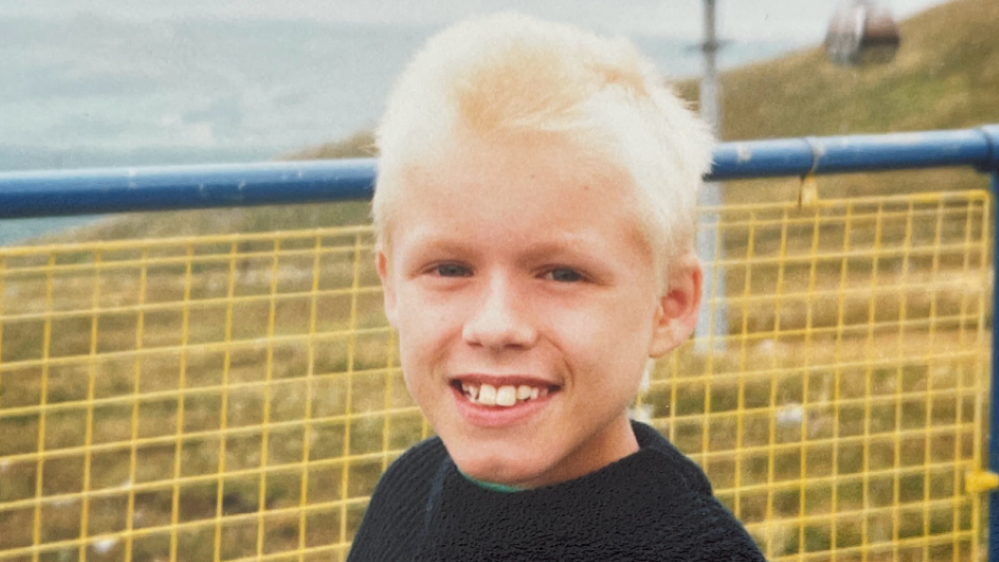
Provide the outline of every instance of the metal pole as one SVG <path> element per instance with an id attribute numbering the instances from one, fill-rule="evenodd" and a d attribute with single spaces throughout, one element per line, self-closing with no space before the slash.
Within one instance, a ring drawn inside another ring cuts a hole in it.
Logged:
<path id="1" fill-rule="evenodd" d="M 703 352 L 724 347 L 725 341 L 719 338 L 728 334 L 727 308 L 721 300 L 725 295 L 724 270 L 716 264 L 725 256 L 717 228 L 720 216 L 702 216 L 695 248 L 704 266 L 703 300 L 695 329 L 695 350 Z M 701 116 L 710 126 L 716 138 L 720 136 L 721 120 L 717 78 L 717 62 L 716 57 L 719 45 L 716 35 L 716 17 L 715 0 L 704 0 L 704 42 L 701 47 L 704 54 L 704 70 L 700 90 L 700 104 Z M 699 207 L 719 207 L 722 203 L 720 183 L 706 182 L 699 196 Z M 718 299 L 712 308 L 711 297 Z"/>
<path id="2" fill-rule="evenodd" d="M 703 25 L 704 41 L 702 45 L 702 51 L 704 55 L 704 71 L 701 84 L 700 99 L 701 116 L 711 125 L 713 132 L 717 135 L 720 129 L 719 125 L 720 121 L 717 87 L 717 52 L 719 48 L 716 33 L 716 0 L 704 0 L 704 16 Z"/>
<path id="3" fill-rule="evenodd" d="M 996 296 L 994 287 L 992 321 L 992 353 L 991 366 L 990 415 L 989 443 L 988 450 L 989 458 L 988 462 L 990 471 L 994 473 L 999 473 L 999 354 L 999 329 L 997 329 L 997 319 L 999 319 L 999 300 Z M 989 494 L 988 539 L 988 561 L 999 561 L 999 490 L 993 489 Z M 999 240 L 995 239 L 999 231 L 999 213 L 994 213 L 993 218 L 995 228 L 993 236 L 994 267 L 994 279 L 999 279 Z M 991 189 L 993 202 L 999 201 L 999 168 L 995 168 L 992 173 Z M 999 146 L 994 146 L 992 150 L 998 150 Z"/>

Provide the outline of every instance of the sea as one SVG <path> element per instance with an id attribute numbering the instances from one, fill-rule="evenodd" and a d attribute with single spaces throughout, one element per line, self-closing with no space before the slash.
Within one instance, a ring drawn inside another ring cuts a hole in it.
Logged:
<path id="1" fill-rule="evenodd" d="M 404 0 L 122 0 L 3 0 L 0 4 L 0 173 L 21 170 L 261 161 L 347 136 L 375 124 L 392 82 L 423 41 L 446 25 L 463 18 L 510 10 L 577 24 L 601 33 L 626 36 L 655 61 L 665 76 L 679 79 L 696 76 L 701 70 L 702 4 L 700 0 L 439 0 L 414 3 Z M 726 41 L 719 58 L 722 69 L 771 58 L 819 43 L 838 0 L 717 0 L 719 36 Z M 90 221 L 95 217 L 0 220 L 0 246 Z M 938 0 L 895 0 L 889 6 L 900 18 L 942 2 Z"/>

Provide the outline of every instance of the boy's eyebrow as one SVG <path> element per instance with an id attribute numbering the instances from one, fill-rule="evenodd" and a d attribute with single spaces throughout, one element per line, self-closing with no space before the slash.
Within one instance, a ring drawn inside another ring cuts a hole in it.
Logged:
<path id="1" fill-rule="evenodd" d="M 551 241 L 546 240 L 530 246 L 520 258 L 527 261 L 534 261 L 541 260 L 555 256 L 566 256 L 572 258 L 589 256 L 590 253 L 582 250 L 577 242 L 585 242 L 587 237 L 574 237 Z"/>
<path id="2" fill-rule="evenodd" d="M 585 229 L 571 234 L 550 235 L 544 239 L 529 241 L 524 251 L 513 258 L 520 264 L 532 264 L 554 258 L 581 260 L 591 263 L 595 261 L 591 250 L 603 247 L 606 241 L 600 233 Z M 415 251 L 409 255 L 414 260 L 422 260 L 427 254 L 438 253 L 448 254 L 461 258 L 470 258 L 482 251 L 466 240 L 445 229 L 418 227 L 408 231 L 406 235 Z M 637 231 L 633 235 L 637 243 L 647 243 Z"/>
<path id="3" fill-rule="evenodd" d="M 592 242 L 602 246 L 603 240 L 599 237 L 586 236 L 582 237 L 552 241 L 546 241 L 530 247 L 515 259 L 521 266 L 552 265 L 581 268 L 593 275 L 603 276 L 611 273 L 611 265 L 607 260 L 607 252 L 589 245 L 583 246 L 574 242 Z"/>
<path id="4" fill-rule="evenodd" d="M 469 252 L 467 245 L 460 239 L 447 232 L 428 229 L 419 227 L 407 233 L 407 238 L 411 239 L 408 244 L 415 248 L 414 256 L 418 257 L 430 252 L 439 252 L 465 254 Z"/>
<path id="5" fill-rule="evenodd" d="M 584 231 L 568 235 L 553 235 L 541 240 L 530 241 L 526 244 L 527 248 L 523 253 L 523 258 L 543 258 L 548 254 L 562 253 L 586 255 L 590 254 L 582 247 L 589 246 L 602 246 L 605 241 L 601 235 Z M 463 253 L 471 250 L 466 240 L 448 231 L 418 228 L 406 233 L 414 246 L 419 247 L 420 251 L 433 250 L 439 250 Z"/>

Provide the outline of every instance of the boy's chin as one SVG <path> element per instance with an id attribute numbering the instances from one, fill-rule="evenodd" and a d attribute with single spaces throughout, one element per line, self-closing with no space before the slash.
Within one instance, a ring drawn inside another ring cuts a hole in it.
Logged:
<path id="1" fill-rule="evenodd" d="M 553 483 L 550 479 L 552 471 L 552 458 L 539 458 L 541 454 L 524 451 L 505 451 L 501 450 L 481 451 L 474 450 L 449 451 L 459 470 L 466 476 L 479 481 L 525 489 Z"/>

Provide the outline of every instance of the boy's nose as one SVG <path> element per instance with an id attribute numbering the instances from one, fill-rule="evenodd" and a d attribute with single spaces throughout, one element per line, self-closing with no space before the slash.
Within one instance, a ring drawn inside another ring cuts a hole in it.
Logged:
<path id="1" fill-rule="evenodd" d="M 505 279 L 493 279 L 484 290 L 484 295 L 476 302 L 476 310 L 472 311 L 464 325 L 462 334 L 465 342 L 498 351 L 508 348 L 530 348 L 537 338 L 537 333 L 524 310 L 524 304 L 516 289 Z"/>

